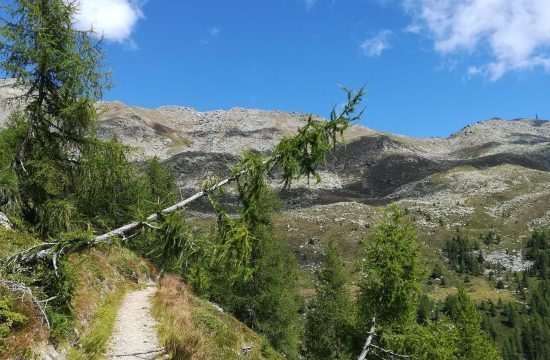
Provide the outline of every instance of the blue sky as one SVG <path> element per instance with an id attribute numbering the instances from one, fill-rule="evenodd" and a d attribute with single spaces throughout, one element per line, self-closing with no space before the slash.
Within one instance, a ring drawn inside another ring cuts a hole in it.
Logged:
<path id="1" fill-rule="evenodd" d="M 106 96 L 106 100 L 119 100 L 132 105 L 151 107 L 173 104 L 193 107 L 203 111 L 236 107 L 285 110 L 328 115 L 331 107 L 344 101 L 338 83 L 355 89 L 365 84 L 368 92 L 362 124 L 375 129 L 414 136 L 446 136 L 469 123 L 494 117 L 506 118 L 533 117 L 550 118 L 550 0 L 207 0 L 193 1 L 81 0 L 82 10 L 77 20 L 77 26 L 85 27 L 91 24 L 104 33 L 107 61 L 113 73 L 114 87 Z"/>

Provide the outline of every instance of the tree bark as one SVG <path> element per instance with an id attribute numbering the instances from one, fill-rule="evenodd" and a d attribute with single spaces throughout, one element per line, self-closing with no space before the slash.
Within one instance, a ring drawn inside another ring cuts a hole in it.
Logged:
<path id="1" fill-rule="evenodd" d="M 365 360 L 370 348 L 375 331 L 376 321 L 375 317 L 372 318 L 371 327 L 369 331 L 365 344 L 361 353 L 359 357 L 358 356 L 358 360 Z"/>

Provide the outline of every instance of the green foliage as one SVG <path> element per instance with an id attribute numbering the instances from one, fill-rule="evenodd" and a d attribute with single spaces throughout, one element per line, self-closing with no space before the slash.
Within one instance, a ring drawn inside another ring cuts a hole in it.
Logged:
<path id="1" fill-rule="evenodd" d="M 337 136 L 342 134 L 350 125 L 354 121 L 360 118 L 362 112 L 357 112 L 357 108 L 365 93 L 364 88 L 356 92 L 343 88 L 347 95 L 347 103 L 342 111 L 337 115 L 335 110 L 331 111 L 330 121 L 319 121 L 310 116 L 305 126 L 299 129 L 297 135 L 283 138 L 273 151 L 273 155 L 268 163 L 268 168 L 280 167 L 282 170 L 282 181 L 286 187 L 290 186 L 292 182 L 302 177 L 313 177 L 319 182 L 320 178 L 317 172 L 317 166 L 326 164 L 326 159 L 328 152 L 335 148 L 337 141 Z"/>
<path id="2" fill-rule="evenodd" d="M 58 236 L 63 233 L 75 230 L 75 225 L 77 221 L 77 210 L 75 205 L 72 201 L 65 199 L 59 199 L 53 198 L 40 205 L 37 212 L 39 220 L 37 227 L 39 231 L 42 235 Z"/>
<path id="3" fill-rule="evenodd" d="M 444 251 L 449 260 L 450 266 L 460 273 L 467 273 L 473 275 L 481 275 L 483 268 L 483 257 L 475 256 L 474 251 L 479 249 L 479 245 L 458 234 L 446 242 Z"/>
<path id="4" fill-rule="evenodd" d="M 427 295 L 423 294 L 419 299 L 418 307 L 417 312 L 417 322 L 420 324 L 425 324 L 429 321 L 434 319 L 432 313 L 433 313 L 436 307 L 434 303 Z"/>
<path id="5" fill-rule="evenodd" d="M 230 280 L 250 277 L 253 271 L 252 256 L 253 249 L 258 243 L 252 228 L 255 225 L 246 221 L 251 218 L 243 216 L 237 218 L 233 218 L 227 214 L 216 198 L 210 193 L 209 198 L 217 214 L 217 226 L 214 235 L 215 238 L 213 250 L 213 261 L 217 261 L 223 267 L 226 274 Z"/>
<path id="6" fill-rule="evenodd" d="M 263 182 L 263 173 L 252 173 L 239 179 L 238 188 L 242 200 L 238 217 L 227 215 L 214 193 L 208 195 L 217 214 L 216 228 L 207 239 L 194 235 L 191 243 L 198 244 L 198 248 L 182 266 L 182 274 L 193 286 L 194 290 L 220 304 L 252 329 L 264 335 L 275 348 L 290 358 L 298 358 L 299 340 L 301 331 L 298 318 L 299 300 L 296 287 L 297 273 L 297 266 L 293 256 L 274 235 L 271 222 L 271 215 L 277 207 L 278 200 L 274 193 L 269 191 Z M 244 161 L 249 163 L 258 159 L 253 155 L 246 155 Z"/>
<path id="7" fill-rule="evenodd" d="M 444 311 L 453 322 L 457 329 L 460 340 L 462 344 L 459 349 L 459 358 L 464 359 L 500 359 L 496 348 L 482 331 L 481 328 L 482 317 L 476 307 L 467 294 L 465 288 L 461 287 L 456 295 L 451 295 L 445 300 Z"/>
<path id="8" fill-rule="evenodd" d="M 155 236 L 156 240 L 152 246 L 152 250 L 147 254 L 155 263 L 162 272 L 167 270 L 175 271 L 180 270 L 184 263 L 196 265 L 198 262 L 197 256 L 200 256 L 203 249 L 198 248 L 192 233 L 191 233 L 185 220 L 181 214 L 171 213 L 163 221 L 160 227 L 160 233 L 156 230 L 149 229 L 148 232 L 156 232 Z"/>
<path id="9" fill-rule="evenodd" d="M 129 163 L 127 159 L 128 148 L 121 144 L 117 139 L 107 141 L 94 140 L 87 143 L 80 157 L 80 163 L 75 172 L 74 181 L 74 190 L 76 202 L 81 213 L 97 230 L 104 231 L 137 218 L 142 218 L 175 202 L 177 192 L 175 178 L 171 170 L 154 158 L 148 162 L 140 169 Z"/>
<path id="10" fill-rule="evenodd" d="M 316 288 L 317 294 L 314 300 L 310 305 L 310 309 L 307 314 L 306 325 L 304 336 L 305 357 L 309 359 L 354 359 L 353 353 L 356 328 L 357 314 L 356 307 L 347 287 L 348 274 L 335 241 L 331 241 L 325 249 L 325 265 L 316 274 L 317 279 Z"/>
<path id="11" fill-rule="evenodd" d="M 433 278 L 442 278 L 443 276 L 443 268 L 439 262 L 437 263 L 436 263 L 430 275 Z"/>
<path id="12" fill-rule="evenodd" d="M 296 284 L 297 276 L 297 266 L 293 256 L 280 242 L 274 235 L 270 227 L 265 225 L 255 227 L 253 234 L 255 240 L 250 259 L 251 266 L 249 275 L 245 277 L 229 277 L 222 270 L 226 267 L 222 264 L 216 265 L 212 263 L 210 269 L 211 287 L 208 294 L 214 301 L 221 304 L 252 329 L 264 335 L 276 349 L 284 353 L 290 358 L 297 358 L 301 331 L 298 318 L 299 301 Z"/>
<path id="13" fill-rule="evenodd" d="M 0 299 L 0 354 L 2 349 L 2 344 L 1 340 L 7 337 L 13 329 L 25 323 L 27 319 L 24 315 L 14 310 L 14 302 L 10 297 L 6 296 L 2 296 Z"/>
<path id="14" fill-rule="evenodd" d="M 94 40 L 93 33 L 74 30 L 72 24 L 76 10 L 76 3 L 59 0 L 42 1 L 24 0 L 14 0 L 10 6 L 2 6 L 9 18 L 2 20 L 0 31 L 0 66 L 8 76 L 16 79 L 19 86 L 27 91 L 28 104 L 25 109 L 29 115 L 30 136 L 36 139 L 56 138 L 57 141 L 79 142 L 81 137 L 92 127 L 95 121 L 94 101 L 101 97 L 103 89 L 109 82 L 103 71 L 103 54 L 98 42 Z"/>
<path id="15" fill-rule="evenodd" d="M 15 159 L 17 146 L 27 131 L 24 113 L 20 111 L 14 111 L 8 118 L 4 127 L 0 131 L 0 211 L 4 212 L 12 217 L 21 217 L 21 198 L 19 192 L 19 180 L 16 172 L 13 166 L 13 159 Z"/>
<path id="16" fill-rule="evenodd" d="M 480 240 L 482 240 L 484 244 L 488 245 L 495 244 L 500 244 L 501 240 L 501 236 L 497 234 L 494 230 L 490 230 L 487 234 L 480 234 Z"/>
<path id="17" fill-rule="evenodd" d="M 280 240 L 275 237 L 271 229 L 266 226 L 255 229 L 255 236 L 258 241 L 254 254 L 253 259 L 255 265 L 253 274 L 249 279 L 238 282 L 232 287 L 234 291 L 230 307 L 233 308 L 238 317 L 253 329 L 265 335 L 275 349 L 279 350 L 289 358 L 297 358 L 301 331 L 301 327 L 299 323 L 298 312 L 300 304 L 297 289 L 297 265 L 292 253 L 281 244 Z"/>
<path id="18" fill-rule="evenodd" d="M 359 304 L 361 309 L 361 316 L 364 324 L 368 324 L 374 315 L 379 325 L 389 327 L 402 325 L 413 320 L 415 316 L 422 274 L 418 260 L 418 252 L 415 232 L 411 224 L 405 217 L 403 212 L 397 208 L 392 208 L 385 216 L 385 220 L 376 228 L 374 238 L 367 243 L 366 256 L 362 265 L 362 280 L 360 284 Z"/>
<path id="19" fill-rule="evenodd" d="M 481 314 L 465 292 L 464 288 L 460 288 L 457 295 L 450 295 L 445 301 L 444 310 L 445 315 L 441 316 L 436 319 L 427 319 L 422 324 L 412 323 L 406 325 L 398 332 L 385 333 L 383 340 L 389 348 L 401 354 L 408 354 L 417 359 L 428 360 L 435 359 L 470 360 L 501 359 L 494 345 L 488 338 L 481 328 L 482 320 Z"/>
<path id="20" fill-rule="evenodd" d="M 403 328 L 401 332 L 397 333 L 388 333 L 384 335 L 384 340 L 388 347 L 400 354 L 413 354 L 413 359 L 424 360 L 430 360 L 434 359 L 443 360 L 467 359 L 458 357 L 458 346 L 460 346 L 460 337 L 454 325 L 447 317 L 434 322 L 430 321 L 423 325 L 417 324 L 409 324 Z"/>
<path id="21" fill-rule="evenodd" d="M 145 189 L 147 189 L 149 198 L 148 207 L 145 211 L 158 211 L 175 203 L 178 197 L 176 178 L 171 168 L 161 163 L 157 157 L 153 157 L 151 160 L 147 161 L 143 170 L 145 181 Z"/>
<path id="22" fill-rule="evenodd" d="M 73 169 L 78 165 L 77 154 L 83 150 L 93 132 L 96 119 L 95 101 L 101 97 L 102 91 L 108 81 L 102 70 L 103 53 L 91 32 L 76 31 L 71 27 L 76 9 L 74 3 L 61 0 L 41 1 L 15 0 L 8 6 L 2 6 L 6 18 L 0 20 L 0 67 L 6 75 L 16 79 L 16 85 L 25 92 L 23 110 L 15 115 L 16 120 L 10 122 L 0 137 L 4 140 L 0 164 L 5 170 L 9 165 L 12 169 L 1 178 L 0 187 L 4 203 L 10 204 L 17 203 L 21 214 L 27 222 L 38 226 L 43 235 L 54 235 L 70 229 L 69 223 L 73 221 L 75 206 L 71 190 Z"/>
<path id="23" fill-rule="evenodd" d="M 525 254 L 526 258 L 534 261 L 534 263 L 530 270 L 531 275 L 536 275 L 542 279 L 550 278 L 550 232 L 540 231 L 534 231 L 527 244 L 527 248 Z"/>
<path id="24" fill-rule="evenodd" d="M 60 342 L 65 339 L 73 333 L 74 323 L 74 315 L 71 303 L 77 284 L 77 281 L 73 269 L 64 262 L 60 262 L 56 273 L 49 268 L 47 264 L 43 264 L 34 270 L 38 276 L 33 285 L 43 289 L 44 293 L 44 298 L 52 298 L 45 310 L 52 327 L 51 337 L 54 342 Z"/>
<path id="25" fill-rule="evenodd" d="M 115 140 L 103 142 L 97 140 L 87 144 L 80 158 L 80 163 L 75 173 L 75 190 L 80 189 L 75 194 L 79 208 L 83 215 L 92 220 L 93 224 L 101 230 L 105 230 L 115 225 L 123 223 L 131 218 L 131 206 L 135 204 L 137 199 L 135 193 L 138 181 L 135 170 L 128 162 L 126 158 L 127 149 L 119 142 Z"/>

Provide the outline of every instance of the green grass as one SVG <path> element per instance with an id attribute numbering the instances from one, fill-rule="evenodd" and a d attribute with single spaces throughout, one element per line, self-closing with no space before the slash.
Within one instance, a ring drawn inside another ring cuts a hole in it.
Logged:
<path id="1" fill-rule="evenodd" d="M 106 297 L 102 305 L 99 306 L 92 319 L 90 326 L 80 339 L 79 348 L 73 348 L 68 351 L 68 359 L 73 360 L 91 360 L 102 359 L 112 335 L 118 311 L 126 293 L 126 287 L 121 287 Z"/>
<path id="2" fill-rule="evenodd" d="M 266 339 L 255 333 L 230 315 L 221 312 L 208 302 L 195 297 L 189 288 L 174 277 L 165 277 L 161 283 L 154 299 L 153 314 L 158 322 L 158 330 L 161 343 L 169 351 L 171 358 L 175 360 L 192 359 L 200 360 L 213 359 L 241 359 L 245 357 L 251 359 L 282 359 L 282 357 L 269 346 Z M 243 349 L 250 348 L 244 356 Z"/>
<path id="3" fill-rule="evenodd" d="M 26 248 L 38 243 L 38 239 L 29 234 L 21 233 L 5 229 L 0 226 L 0 257 L 4 257 L 9 255 L 15 252 Z"/>

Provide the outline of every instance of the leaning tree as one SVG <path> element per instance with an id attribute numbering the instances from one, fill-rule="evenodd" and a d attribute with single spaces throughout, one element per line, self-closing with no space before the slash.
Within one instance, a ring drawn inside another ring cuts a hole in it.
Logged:
<path id="1" fill-rule="evenodd" d="M 16 124 L 16 143 L 11 169 L 15 186 L 14 191 L 6 193 L 19 203 L 26 220 L 31 224 L 43 221 L 42 217 L 62 214 L 64 201 L 74 190 L 71 179 L 81 166 L 82 155 L 91 142 L 95 141 L 94 130 L 96 119 L 95 103 L 109 84 L 109 77 L 102 67 L 103 55 L 100 42 L 92 31 L 76 31 L 72 25 L 76 7 L 75 2 L 62 0 L 14 0 L 11 7 L 1 5 L 8 18 L 0 19 L 0 66 L 7 75 L 16 79 L 16 85 L 25 91 L 21 101 L 22 111 Z M 164 253 L 168 256 L 179 255 L 182 251 L 181 239 L 171 236 L 175 231 L 164 221 L 168 215 L 184 208 L 204 196 L 210 199 L 217 214 L 218 238 L 215 251 L 218 260 L 234 269 L 246 269 L 240 275 L 245 276 L 254 246 L 254 224 L 258 223 L 268 176 L 278 176 L 285 188 L 304 176 L 320 181 L 318 168 L 327 162 L 327 157 L 350 124 L 361 116 L 358 107 L 365 93 L 363 88 L 356 92 L 344 88 L 347 94 L 347 102 L 340 112 L 333 110 L 328 120 L 322 120 L 309 116 L 304 125 L 293 135 L 282 138 L 269 155 L 264 157 L 254 153 L 245 153 L 241 162 L 233 166 L 231 176 L 225 179 L 208 179 L 201 190 L 194 195 L 162 210 L 103 233 L 88 232 L 54 237 L 0 260 L 6 278 L 11 273 L 32 273 L 36 269 L 48 268 L 57 273 L 59 261 L 68 254 L 101 245 L 132 239 L 144 229 L 152 229 L 164 236 Z M 242 210 L 238 219 L 229 216 L 217 202 L 214 195 L 230 183 L 236 183 Z"/>

